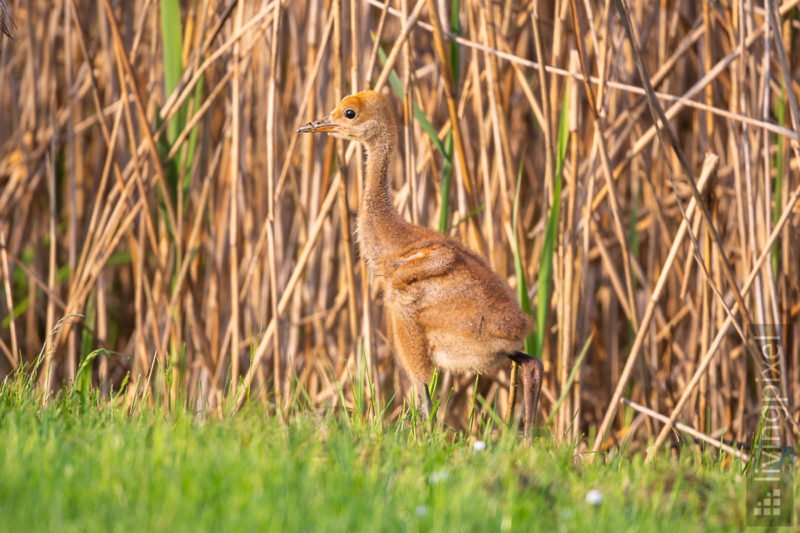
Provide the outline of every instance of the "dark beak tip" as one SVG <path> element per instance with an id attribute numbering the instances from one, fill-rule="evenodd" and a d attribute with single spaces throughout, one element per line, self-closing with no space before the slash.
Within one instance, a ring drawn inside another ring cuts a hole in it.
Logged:
<path id="1" fill-rule="evenodd" d="M 328 132 L 332 131 L 333 125 L 331 120 L 329 116 L 324 118 L 314 121 L 306 123 L 306 124 L 301 126 L 297 128 L 297 133 L 307 133 Z"/>

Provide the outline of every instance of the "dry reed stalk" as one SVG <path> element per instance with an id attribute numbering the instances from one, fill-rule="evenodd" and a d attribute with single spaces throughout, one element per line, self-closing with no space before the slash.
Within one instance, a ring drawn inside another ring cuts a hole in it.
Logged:
<path id="1" fill-rule="evenodd" d="M 419 218 L 417 203 L 419 196 L 417 189 L 416 167 L 414 154 L 413 129 L 413 94 L 414 90 L 412 80 L 411 34 L 408 38 L 404 40 L 402 48 L 402 73 L 403 95 L 402 105 L 403 141 L 404 147 L 403 158 L 406 182 L 410 184 L 410 210 L 412 223 L 419 224 Z M 401 23 L 405 25 L 408 23 L 408 0 L 401 0 L 401 10 L 402 14 Z M 353 42 L 353 49 L 357 43 Z M 354 65 L 357 58 L 353 58 Z"/>
<path id="2" fill-rule="evenodd" d="M 45 324 L 48 332 L 52 332 L 56 326 L 54 296 L 56 296 L 57 243 L 56 222 L 57 217 L 55 195 L 56 197 L 55 174 L 51 159 L 48 158 L 46 173 L 49 205 L 49 214 L 48 235 L 50 242 L 48 250 L 48 278 L 47 282 L 48 294 L 48 299 Z M 52 374 L 51 370 L 53 341 L 55 340 L 51 334 L 44 343 L 42 350 L 45 352 L 43 377 L 40 383 L 46 391 L 50 391 L 53 385 L 49 378 Z"/>
<path id="3" fill-rule="evenodd" d="M 340 163 L 345 160 L 344 144 L 342 140 L 335 139 L 335 152 L 338 183 L 337 189 L 339 204 L 341 238 L 344 244 L 343 248 L 344 260 L 344 274 L 346 280 L 349 326 L 352 347 L 348 352 L 347 360 L 354 362 L 357 369 L 357 379 L 363 379 L 364 371 L 361 360 L 358 356 L 358 336 L 356 291 L 353 270 L 352 244 L 350 224 L 350 216 L 347 198 L 346 180 Z M 333 98 L 337 102 L 343 98 L 345 89 L 344 41 L 342 0 L 333 0 L 331 7 L 333 19 L 332 55 L 333 85 Z M 360 166 L 357 161 L 355 166 Z M 361 187 L 359 180 L 359 192 Z"/>
<path id="4" fill-rule="evenodd" d="M 243 390 L 238 395 L 236 407 L 240 409 L 246 398 L 246 392 L 252 381 L 256 369 L 266 353 L 268 341 L 274 334 L 277 319 L 287 306 L 292 293 L 314 248 L 314 244 L 319 236 L 329 210 L 337 196 L 340 177 L 338 173 L 330 185 L 329 191 L 320 210 L 318 217 L 309 233 L 308 239 L 299 257 L 295 267 L 278 304 L 278 313 L 274 315 L 264 332 L 263 336 L 253 355 L 251 366 L 243 381 Z"/>
<path id="5" fill-rule="evenodd" d="M 569 111 L 570 153 L 569 159 L 572 172 L 567 198 L 560 251 L 563 284 L 560 302 L 561 306 L 560 333 L 560 371 L 559 382 L 561 394 L 564 398 L 559 414 L 560 425 L 558 434 L 565 435 L 571 429 L 570 439 L 574 441 L 578 439 L 579 426 L 574 422 L 580 415 L 580 401 L 574 402 L 567 392 L 571 386 L 569 376 L 573 366 L 573 352 L 576 346 L 575 329 L 577 310 L 576 301 L 577 293 L 575 285 L 576 281 L 575 271 L 576 253 L 574 242 L 576 235 L 575 227 L 578 163 L 578 125 L 579 115 L 578 96 L 579 92 L 577 82 L 573 81 L 570 91 Z M 570 66 L 573 71 L 578 71 L 578 56 L 576 50 L 570 50 Z"/>
<path id="6" fill-rule="evenodd" d="M 477 205 L 475 199 L 474 186 L 466 159 L 463 136 L 455 102 L 456 91 L 450 70 L 444 43 L 442 24 L 433 0 L 426 0 L 433 30 L 434 44 L 434 49 L 440 65 L 446 102 L 452 130 L 458 172 L 466 192 L 467 201 L 470 212 L 474 211 Z M 478 230 L 478 225 L 474 223 L 474 219 L 470 219 L 468 226 L 472 230 L 470 234 L 473 243 L 478 245 L 478 248 L 482 250 L 484 241 Z"/>
<path id="7" fill-rule="evenodd" d="M 238 266 L 239 262 L 238 243 L 238 229 L 239 225 L 238 204 L 239 164 L 241 145 L 241 127 L 240 123 L 241 109 L 240 99 L 241 95 L 240 79 L 241 73 L 240 63 L 241 49 L 241 43 L 238 39 L 233 46 L 232 59 L 231 110 L 231 131 L 229 185 L 229 208 L 228 237 L 230 250 L 229 257 L 230 278 L 230 294 L 238 294 L 239 284 Z M 239 334 L 240 326 L 238 301 L 234 300 L 231 304 L 230 326 L 232 330 L 232 338 L 230 356 L 230 380 L 232 390 L 236 392 L 239 376 Z M 238 2 L 234 22 L 234 31 L 239 30 L 243 24 L 244 8 L 244 2 Z M 276 361 L 275 372 L 275 382 L 279 384 L 280 369 L 277 362 L 279 358 L 279 351 L 276 350 L 274 356 Z M 278 386 L 276 384 L 275 395 L 279 406 L 281 395 Z"/>
<path id="8" fill-rule="evenodd" d="M 14 371 L 19 367 L 19 350 L 14 313 L 14 306 L 13 295 L 11 291 L 11 276 L 8 264 L 8 257 L 6 249 L 5 228 L 0 226 L 0 265 L 2 269 L 6 303 L 7 307 L 10 311 L 9 318 L 9 327 L 11 342 L 11 346 L 10 353 L 5 353 L 11 366 Z"/>
<path id="9" fill-rule="evenodd" d="M 169 412 L 178 401 L 221 417 L 226 401 L 253 399 L 273 409 L 276 386 L 288 414 L 303 407 L 295 398 L 302 391 L 315 409 L 354 403 L 354 370 L 365 359 L 377 406 L 402 384 L 383 332 L 381 296 L 372 293 L 363 262 L 356 263 L 349 220 L 364 178 L 356 145 L 336 154 L 334 144 L 295 135 L 297 123 L 317 118 L 334 104 L 335 90 L 382 89 L 394 71 L 401 84 L 404 139 L 391 169 L 396 203 L 409 218 L 424 223 L 439 218 L 443 160 L 436 143 L 461 130 L 451 231 L 486 254 L 500 274 L 513 281 L 512 250 L 519 249 L 527 280 L 537 279 L 551 193 L 555 132 L 566 78 L 572 86 L 570 149 L 566 162 L 559 249 L 547 319 L 545 412 L 568 386 L 555 428 L 572 436 L 589 433 L 605 416 L 625 366 L 631 401 L 675 421 L 689 411 L 692 426 L 726 440 L 748 440 L 756 422 L 757 390 L 732 327 L 741 330 L 742 301 L 753 319 L 785 323 L 786 356 L 780 367 L 790 410 L 799 403 L 797 235 L 789 229 L 797 210 L 798 165 L 796 37 L 789 30 L 799 0 L 713 9 L 699 4 L 662 2 L 660 12 L 635 2 L 630 17 L 633 31 L 654 44 L 640 57 L 657 93 L 644 89 L 611 1 L 460 2 L 460 35 L 450 33 L 450 2 L 392 0 L 220 2 L 180 9 L 184 67 L 171 94 L 164 94 L 163 42 L 157 0 L 135 3 L 33 0 L 14 13 L 22 29 L 13 41 L 0 39 L 0 107 L 10 127 L 0 130 L 0 225 L 4 228 L 6 267 L 0 287 L 0 377 L 11 371 L 13 325 L 21 363 L 30 361 L 44 341 L 39 387 L 55 392 L 69 377 L 85 346 L 109 348 L 130 357 L 100 357 L 91 379 L 105 391 L 118 387 L 127 371 L 133 372 L 124 401 L 133 414 L 161 402 Z M 677 156 L 655 141 L 659 130 L 646 113 L 652 96 L 662 105 L 689 166 L 697 169 L 709 150 L 721 158 L 706 217 L 696 213 L 689 227 L 682 209 L 693 194 L 679 183 L 673 192 L 670 171 Z M 440 392 L 454 391 L 446 423 L 466 428 L 469 398 L 490 398 L 499 413 L 510 406 L 507 373 L 494 380 L 443 375 Z M 621 431 L 640 440 L 659 433 L 658 420 L 639 416 L 628 429 L 614 416 L 603 432 Z M 575 347 L 592 334 L 591 350 L 570 383 Z M 57 316 L 78 311 L 86 317 L 52 336 Z M 447 82 L 452 46 L 458 51 L 460 76 Z M 677 245 L 672 239 L 691 232 L 697 243 Z M 474 431 L 482 429 L 486 411 L 472 418 Z M 512 197 L 521 198 L 514 234 Z M 651 286 L 661 288 L 657 304 L 648 299 Z M 638 308 L 644 311 L 639 328 L 630 330 Z M 252 356 L 232 373 L 233 358 Z M 377 67 L 379 46 L 389 59 Z M 734 284 L 740 284 L 741 301 L 734 303 Z M 386 412 L 400 415 L 397 399 Z M 64 342 L 70 331 L 73 357 Z M 513 175 L 522 168 L 519 191 Z"/>
<path id="10" fill-rule="evenodd" d="M 680 398 L 676 404 L 670 416 L 669 421 L 662 430 L 648 453 L 648 459 L 651 460 L 657 450 L 663 443 L 670 428 L 675 422 L 686 402 L 706 370 L 709 364 L 716 353 L 724 337 L 732 326 L 736 310 L 734 309 L 733 314 L 729 314 L 708 349 L 704 354 L 701 361 L 692 377 L 691 381 L 687 384 Z M 746 295 L 758 274 L 781 230 L 788 220 L 791 213 L 791 209 L 800 199 L 800 185 L 794 192 L 774 229 L 768 238 L 762 252 L 756 261 L 742 288 L 742 293 Z"/>
<path id="11" fill-rule="evenodd" d="M 667 281 L 672 266 L 682 245 L 689 227 L 687 220 L 691 220 L 696 207 L 696 201 L 692 198 L 687 209 L 687 216 L 682 222 L 674 239 L 668 255 L 646 307 L 634 341 L 627 358 L 625 366 L 620 376 L 615 390 L 603 420 L 598 429 L 592 451 L 598 451 L 609 428 L 615 414 L 617 406 L 627 385 L 646 335 L 650 327 L 651 321 Z M 720 158 L 710 153 L 706 158 L 697 187 L 703 191 L 712 179 Z"/>
<path id="12" fill-rule="evenodd" d="M 712 79 L 742 55 L 742 49 L 737 49 L 715 64 L 713 71 L 697 82 L 698 87 L 694 87 L 682 95 L 676 95 L 656 91 L 655 95 L 659 99 L 682 107 L 671 107 L 668 111 L 670 117 L 686 107 L 709 112 L 721 117 L 759 127 L 800 142 L 800 134 L 789 129 L 749 116 L 733 113 L 715 106 L 711 107 L 690 98 L 696 94 Z M 455 35 L 447 35 L 448 39 L 465 46 L 490 53 L 508 61 L 530 68 L 543 68 L 545 72 L 564 77 L 572 76 L 568 69 L 540 63 L 489 47 L 479 42 Z M 606 83 L 607 87 L 645 97 L 646 91 L 641 87 L 621 82 L 608 80 Z M 800 0 L 789 0 L 780 7 L 781 15 L 785 15 L 800 3 Z M 415 24 L 433 34 L 433 29 L 430 24 L 421 22 Z M 589 76 L 588 81 L 598 86 L 602 81 L 596 76 Z M 742 48 L 747 49 L 751 47 L 757 38 L 751 37 Z M 389 13 L 397 17 L 401 16 L 399 11 L 389 8 Z M 648 142 L 655 138 L 655 130 L 648 133 Z M 754 36 L 760 36 L 764 27 L 754 30 Z M 379 5 L 377 0 L 363 0 L 374 5 Z M 578 79 L 583 80 L 582 75 L 577 75 Z M 648 143 L 639 141 L 643 146 Z"/>
<path id="13" fill-rule="evenodd" d="M 140 90 L 130 62 L 130 58 L 125 49 L 119 32 L 119 28 L 108 0 L 103 0 L 103 7 L 107 16 L 114 40 L 116 57 L 120 71 L 120 81 L 124 87 L 124 80 L 128 80 L 133 89 L 133 100 L 135 104 L 137 113 L 141 120 L 148 148 L 161 192 L 165 197 L 169 198 L 165 174 L 161 163 L 150 126 L 145 121 L 146 114 Z M 170 202 L 166 202 L 165 205 L 168 222 L 171 227 L 176 227 L 174 210 Z"/>
<path id="14" fill-rule="evenodd" d="M 702 433 L 687 425 L 678 423 L 674 426 L 679 430 L 697 439 L 710 444 L 746 462 L 750 459 L 749 455 L 705 434 Z M 667 422 L 669 418 L 654 411 L 629 400 L 622 398 L 620 402 L 639 412 L 663 422 Z"/>
<path id="15" fill-rule="evenodd" d="M 15 23 L 11 15 L 11 13 L 5 0 L 0 0 L 0 32 L 13 39 L 16 27 Z"/>
<path id="16" fill-rule="evenodd" d="M 276 93 L 279 69 L 278 60 L 278 52 L 282 13 L 282 0 L 274 2 L 272 21 L 272 39 L 270 51 L 270 76 L 268 81 L 266 138 L 267 148 L 267 250 L 270 292 L 269 297 L 272 316 L 278 317 L 278 277 L 277 272 L 275 234 L 276 208 L 275 188 L 277 183 L 276 168 L 277 159 L 275 155 L 277 146 L 276 129 Z M 280 409 L 286 408 L 285 399 L 289 393 L 289 381 L 291 374 L 289 368 L 284 371 L 281 366 L 280 334 L 276 327 L 272 336 L 273 346 L 273 380 L 276 406 Z"/>
<path id="17" fill-rule="evenodd" d="M 232 36 L 220 46 L 193 71 L 186 70 L 184 75 L 192 74 L 191 78 L 184 83 L 179 82 L 174 92 L 166 100 L 159 111 L 159 115 L 162 120 L 166 120 L 178 108 L 184 103 L 209 67 L 242 39 L 246 35 L 253 30 L 257 24 L 261 23 L 263 28 L 272 21 L 266 18 L 271 15 L 278 2 L 272 1 L 259 12 L 238 27 Z M 238 1 L 231 6 L 237 5 Z M 210 40 L 206 42 L 210 45 Z"/>

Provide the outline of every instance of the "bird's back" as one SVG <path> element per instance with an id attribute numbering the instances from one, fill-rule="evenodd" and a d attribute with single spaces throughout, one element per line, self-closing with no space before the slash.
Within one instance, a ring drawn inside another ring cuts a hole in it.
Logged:
<path id="1" fill-rule="evenodd" d="M 452 239 L 448 239 L 447 244 L 453 247 L 459 256 L 459 260 L 449 274 L 431 282 L 422 292 L 421 308 L 426 316 L 439 323 L 443 322 L 442 317 L 451 317 L 447 326 L 454 329 L 463 329 L 468 333 L 486 340 L 493 338 L 512 340 L 522 340 L 530 328 L 530 321 L 520 308 L 513 293 L 506 282 L 495 273 L 483 258 Z"/>
<path id="2" fill-rule="evenodd" d="M 450 268 L 439 275 L 423 278 L 406 287 L 389 287 L 392 312 L 400 312 L 419 323 L 426 335 L 433 361 L 439 367 L 459 371 L 487 372 L 503 360 L 507 354 L 519 349 L 531 326 L 530 320 L 521 310 L 511 289 L 490 267 L 484 259 L 455 240 L 430 232 L 429 236 L 437 246 L 443 246 L 456 257 Z M 427 240 L 422 247 L 432 248 L 433 244 Z"/>

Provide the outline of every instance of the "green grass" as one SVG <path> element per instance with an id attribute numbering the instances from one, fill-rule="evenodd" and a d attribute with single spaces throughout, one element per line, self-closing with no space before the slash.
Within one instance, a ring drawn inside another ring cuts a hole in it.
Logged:
<path id="1" fill-rule="evenodd" d="M 569 82 L 565 82 L 565 88 L 560 115 L 556 151 L 556 166 L 553 178 L 553 201 L 547 221 L 544 244 L 542 249 L 537 294 L 537 305 L 536 324 L 534 344 L 534 356 L 538 358 L 542 357 L 545 336 L 547 335 L 546 326 L 552 287 L 553 265 L 557 244 L 560 206 L 563 177 L 563 171 L 569 137 L 568 125 L 569 107 Z"/>
<path id="2" fill-rule="evenodd" d="M 783 185 L 785 172 L 784 163 L 786 159 L 787 145 L 783 136 L 775 136 L 774 142 L 777 144 L 777 150 L 775 154 L 771 159 L 771 165 L 775 172 L 775 176 L 773 182 L 773 188 L 772 223 L 774 227 L 780 218 L 783 209 L 782 200 Z M 774 110 L 776 121 L 779 125 L 786 126 L 786 93 L 785 86 L 782 82 L 781 87 L 780 97 L 775 99 Z M 778 240 L 772 250 L 772 261 L 773 275 L 775 279 L 779 279 L 780 273 L 781 241 Z"/>
<path id="3" fill-rule="evenodd" d="M 6 531 L 206 530 L 327 531 L 453 531 L 552 530 L 619 531 L 737 529 L 743 525 L 744 487 L 741 464 L 711 459 L 708 453 L 687 446 L 679 460 L 664 457 L 647 468 L 639 456 L 629 459 L 618 454 L 591 464 L 574 465 L 571 446 L 555 446 L 549 438 L 541 437 L 530 447 L 508 431 L 480 452 L 467 440 L 444 428 L 421 434 L 404 422 L 358 428 L 341 415 L 294 415 L 287 424 L 252 407 L 229 419 L 200 422 L 184 410 L 167 417 L 156 408 L 130 418 L 122 409 L 98 404 L 77 393 L 57 399 L 44 408 L 18 387 L 0 387 L 0 514 Z M 594 488 L 603 494 L 603 503 L 596 507 L 586 503 L 586 494 Z"/>
<path id="4" fill-rule="evenodd" d="M 512 218 L 512 232 L 516 241 L 513 250 L 515 273 L 517 280 L 517 295 L 518 301 L 523 312 L 529 316 L 533 316 L 530 298 L 528 292 L 528 285 L 526 279 L 523 258 L 524 253 L 521 249 L 523 245 L 523 239 L 518 238 L 520 234 L 518 229 L 521 181 L 523 168 L 521 160 L 518 168 Z M 535 354 L 539 359 L 542 354 L 537 354 L 535 350 L 537 335 L 536 331 L 530 331 L 524 342 L 524 350 L 526 354 Z"/>
<path id="5" fill-rule="evenodd" d="M 163 42 L 164 98 L 169 97 L 178 85 L 184 70 L 182 54 L 183 46 L 183 27 L 181 19 L 181 9 L 179 0 L 160 0 L 161 33 Z M 178 189 L 182 188 L 184 201 L 189 200 L 186 196 L 189 186 L 189 174 L 194 161 L 198 130 L 196 126 L 191 132 L 187 143 L 183 145 L 174 158 L 165 164 L 172 194 L 178 197 Z M 189 109 L 197 110 L 202 100 L 204 77 L 201 77 L 195 88 L 193 100 L 182 105 L 168 122 L 166 138 L 161 140 L 162 157 L 166 156 L 191 118 Z"/>

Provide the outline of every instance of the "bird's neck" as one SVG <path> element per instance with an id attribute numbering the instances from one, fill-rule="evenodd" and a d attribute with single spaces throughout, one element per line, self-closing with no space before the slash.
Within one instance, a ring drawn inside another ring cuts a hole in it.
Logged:
<path id="1" fill-rule="evenodd" d="M 391 134 L 386 133 L 366 144 L 367 157 L 365 190 L 360 204 L 358 218 L 358 240 L 363 254 L 369 263 L 379 263 L 382 256 L 403 244 L 404 226 L 409 225 L 393 207 L 388 185 L 388 169 L 396 140 Z"/>

